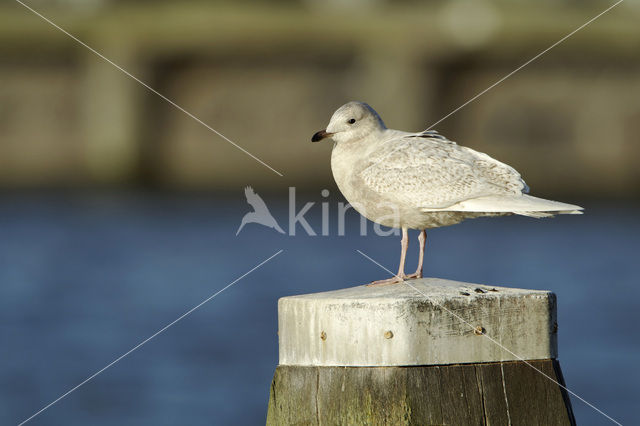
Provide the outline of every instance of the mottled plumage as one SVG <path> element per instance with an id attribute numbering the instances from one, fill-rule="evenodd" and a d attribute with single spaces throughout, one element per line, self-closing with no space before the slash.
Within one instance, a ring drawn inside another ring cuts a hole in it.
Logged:
<path id="1" fill-rule="evenodd" d="M 401 190 L 406 201 L 411 202 L 417 207 L 432 208 L 444 208 L 463 200 L 489 195 L 521 194 L 526 187 L 525 183 L 514 169 L 483 154 L 458 145 L 444 138 L 418 138 L 414 135 L 399 133 L 387 140 L 373 153 L 368 157 L 372 164 L 359 172 L 368 186 L 379 193 L 391 193 Z"/>

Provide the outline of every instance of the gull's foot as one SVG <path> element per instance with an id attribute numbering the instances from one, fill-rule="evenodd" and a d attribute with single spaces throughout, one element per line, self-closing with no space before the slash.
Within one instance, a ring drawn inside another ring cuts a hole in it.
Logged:
<path id="1" fill-rule="evenodd" d="M 382 286 L 389 285 L 398 284 L 404 281 L 407 277 L 407 276 L 403 274 L 402 276 L 395 276 L 391 278 L 383 280 L 380 280 L 374 281 L 368 284 L 365 285 L 367 286 Z"/>
<path id="2" fill-rule="evenodd" d="M 422 274 L 422 272 L 415 272 L 415 273 L 407 275 L 406 278 L 407 279 L 418 279 L 423 277 Z"/>

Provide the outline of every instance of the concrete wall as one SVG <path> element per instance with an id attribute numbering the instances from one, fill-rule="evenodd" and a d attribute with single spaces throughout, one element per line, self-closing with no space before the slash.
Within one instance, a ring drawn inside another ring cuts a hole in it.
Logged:
<path id="1" fill-rule="evenodd" d="M 301 4 L 255 7 L 174 3 L 164 4 L 118 5 L 72 14 L 62 9 L 43 9 L 45 15 L 285 175 L 279 177 L 17 4 L 3 6 L 0 19 L 0 187 L 122 185 L 142 183 L 160 187 L 231 189 L 258 182 L 264 187 L 324 187 L 330 184 L 329 147 L 308 144 L 311 134 L 325 126 L 334 109 L 352 98 L 369 102 L 390 127 L 421 131 L 601 11 L 601 4 L 567 10 L 525 3 L 510 6 L 476 2 L 382 6 L 361 11 Z M 634 163 L 640 155 L 640 32 L 637 27 L 639 11 L 624 3 L 436 127 L 453 140 L 489 154 L 518 168 L 537 195 L 610 196 L 632 197 L 640 193 L 640 173 Z"/>

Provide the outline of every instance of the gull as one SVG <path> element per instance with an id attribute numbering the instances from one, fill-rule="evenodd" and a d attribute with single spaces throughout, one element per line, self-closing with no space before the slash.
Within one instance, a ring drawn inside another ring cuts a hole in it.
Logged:
<path id="1" fill-rule="evenodd" d="M 338 187 L 349 203 L 361 214 L 370 220 L 385 226 L 402 229 L 400 265 L 396 276 L 387 280 L 375 281 L 368 285 L 394 284 L 412 278 L 422 278 L 427 229 L 452 225 L 471 218 L 517 214 L 536 218 L 551 217 L 557 214 L 582 214 L 582 207 L 544 199 L 527 195 L 529 188 L 515 169 L 482 153 L 455 143 L 434 130 L 412 133 L 387 128 L 377 112 L 366 103 L 353 101 L 346 104 L 335 111 L 326 129 L 315 133 L 310 141 L 317 142 L 328 138 L 334 141 L 331 158 L 332 172 Z M 405 274 L 405 260 L 409 242 L 408 229 L 420 230 L 418 238 L 420 247 L 418 268 L 414 274 Z"/>
<path id="2" fill-rule="evenodd" d="M 283 235 L 285 233 L 279 225 L 268 209 L 265 203 L 259 195 L 254 191 L 252 187 L 248 186 L 245 189 L 245 196 L 248 204 L 253 207 L 254 211 L 245 214 L 237 231 L 236 236 L 238 235 L 244 226 L 248 223 L 257 223 L 274 229 Z"/>

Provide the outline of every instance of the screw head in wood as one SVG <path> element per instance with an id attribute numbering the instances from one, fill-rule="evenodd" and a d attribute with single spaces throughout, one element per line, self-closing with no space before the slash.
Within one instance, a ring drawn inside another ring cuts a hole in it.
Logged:
<path id="1" fill-rule="evenodd" d="M 486 330 L 481 326 L 477 326 L 474 330 L 474 334 L 476 335 L 480 335 L 484 334 Z"/>
<path id="2" fill-rule="evenodd" d="M 394 337 L 393 332 L 389 330 L 384 333 L 384 337 L 387 339 L 390 339 Z"/>
<path id="3" fill-rule="evenodd" d="M 327 335 L 325 331 L 321 331 L 320 336 L 321 340 L 325 341 L 327 337 Z"/>

